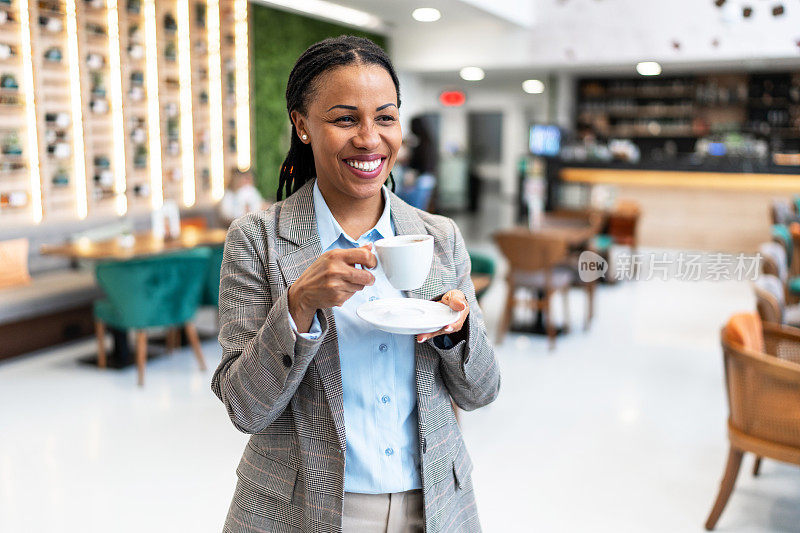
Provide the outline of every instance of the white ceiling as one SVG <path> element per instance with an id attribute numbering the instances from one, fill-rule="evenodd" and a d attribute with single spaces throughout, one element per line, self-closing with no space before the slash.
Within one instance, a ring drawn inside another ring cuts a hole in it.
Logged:
<path id="1" fill-rule="evenodd" d="M 569 70 L 588 71 L 602 68 L 627 71 L 639 60 L 658 60 L 665 66 L 665 71 L 720 65 L 725 68 L 767 68 L 778 58 L 782 65 L 800 66 L 800 0 L 728 0 L 723 9 L 717 8 L 711 0 L 334 0 L 339 4 L 376 14 L 385 21 L 392 41 L 392 55 L 399 69 L 413 72 L 452 73 L 467 65 L 482 66 L 489 79 L 494 71 L 503 76 L 520 76 L 529 71 Z M 409 15 L 415 7 L 438 7 L 444 16 L 436 23 L 418 23 Z M 775 18 L 770 10 L 776 4 L 784 4 L 785 15 Z M 755 11 L 750 19 L 743 19 L 741 12 L 743 5 L 751 5 Z"/>

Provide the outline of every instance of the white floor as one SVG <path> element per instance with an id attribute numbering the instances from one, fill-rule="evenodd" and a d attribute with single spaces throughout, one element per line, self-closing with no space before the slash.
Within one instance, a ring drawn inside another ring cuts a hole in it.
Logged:
<path id="1" fill-rule="evenodd" d="M 576 291 L 571 298 L 573 333 L 559 339 L 555 352 L 547 352 L 544 339 L 511 334 L 497 350 L 503 373 L 502 393 L 494 405 L 462 416 L 462 424 L 475 465 L 474 478 L 483 525 L 486 532 L 700 532 L 721 477 L 726 451 L 724 426 L 726 412 L 717 330 L 729 312 L 752 308 L 749 287 L 741 283 L 642 282 L 600 287 L 596 320 L 588 334 L 580 330 L 584 295 Z M 145 389 L 135 387 L 135 369 L 102 371 L 76 362 L 78 357 L 94 350 L 89 341 L 0 364 L 0 532 L 219 532 L 235 483 L 234 471 L 247 437 L 236 432 L 209 386 L 211 372 L 201 373 L 188 349 L 149 362 Z M 760 478 L 751 478 L 748 457 L 718 531 L 800 531 L 800 469 L 766 460 Z M 504 294 L 498 283 L 483 304 L 493 331 Z M 216 366 L 220 351 L 213 339 L 203 345 L 209 365 Z"/>

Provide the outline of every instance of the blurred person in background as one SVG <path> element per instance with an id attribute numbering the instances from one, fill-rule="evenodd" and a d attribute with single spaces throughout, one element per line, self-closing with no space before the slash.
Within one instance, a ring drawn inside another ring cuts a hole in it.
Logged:
<path id="1" fill-rule="evenodd" d="M 405 140 L 398 156 L 398 161 L 402 167 L 401 189 L 397 194 L 409 204 L 419 209 L 429 211 L 431 207 L 431 202 L 436 185 L 436 173 L 438 162 L 438 155 L 436 146 L 430 133 L 423 120 L 419 117 L 414 117 L 410 123 L 412 135 Z"/>
<path id="2" fill-rule="evenodd" d="M 499 392 L 500 373 L 470 278 L 470 262 L 462 235 L 452 220 L 410 207 L 386 187 L 401 144 L 399 80 L 386 53 L 370 40 L 345 35 L 314 44 L 300 56 L 290 74 L 286 90 L 287 108 L 292 124 L 290 149 L 280 172 L 278 196 L 290 195 L 267 209 L 238 218 L 228 231 L 221 271 L 220 310 L 222 360 L 212 379 L 212 390 L 222 400 L 235 427 L 252 435 L 237 470 L 239 479 L 225 525 L 225 532 L 285 531 L 362 533 L 439 532 L 479 532 L 480 527 L 471 480 L 472 464 L 450 401 L 469 411 L 492 402 Z M 377 329 L 356 315 L 357 306 L 376 299 L 412 297 L 390 285 L 370 248 L 382 238 L 420 234 L 433 235 L 434 261 L 425 284 L 412 296 L 439 301 L 458 312 L 456 321 L 438 331 L 415 336 L 391 334 Z"/>
<path id="3" fill-rule="evenodd" d="M 251 169 L 243 171 L 235 168 L 231 173 L 229 184 L 218 207 L 219 216 L 223 225 L 227 227 L 237 218 L 251 212 L 255 212 L 269 207 L 269 203 L 265 201 L 254 184 L 254 177 Z"/>

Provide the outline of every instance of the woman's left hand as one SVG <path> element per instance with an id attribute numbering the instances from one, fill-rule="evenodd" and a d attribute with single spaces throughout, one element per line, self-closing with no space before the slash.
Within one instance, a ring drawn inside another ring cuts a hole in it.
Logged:
<path id="1" fill-rule="evenodd" d="M 422 334 L 417 334 L 417 342 L 422 343 L 436 336 L 449 334 L 457 332 L 461 330 L 466 319 L 469 313 L 469 305 L 463 292 L 459 290 L 451 290 L 444 294 L 440 301 L 442 303 L 449 306 L 452 309 L 459 312 L 458 319 L 454 322 L 443 328 L 435 332 Z"/>

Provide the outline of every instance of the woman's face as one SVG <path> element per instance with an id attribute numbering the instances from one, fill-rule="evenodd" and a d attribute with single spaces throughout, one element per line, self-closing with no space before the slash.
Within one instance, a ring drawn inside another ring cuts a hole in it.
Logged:
<path id="1" fill-rule="evenodd" d="M 315 82 L 317 89 L 307 105 L 307 116 L 293 110 L 292 116 L 298 135 L 306 134 L 308 138 L 304 142 L 311 145 L 319 184 L 324 192 L 355 199 L 366 199 L 378 195 L 394 164 L 402 139 L 395 86 L 388 72 L 378 65 L 349 65 L 335 68 L 322 74 Z"/>

